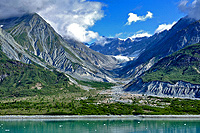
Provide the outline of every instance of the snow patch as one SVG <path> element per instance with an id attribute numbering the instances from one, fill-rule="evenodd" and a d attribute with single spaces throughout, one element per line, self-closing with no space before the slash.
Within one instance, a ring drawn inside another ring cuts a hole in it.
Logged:
<path id="1" fill-rule="evenodd" d="M 126 41 L 128 39 L 117 38 L 122 41 Z"/>
<path id="2" fill-rule="evenodd" d="M 135 57 L 131 57 L 119 55 L 115 56 L 113 56 L 113 57 L 122 62 L 125 62 L 133 60 Z"/>
<path id="3" fill-rule="evenodd" d="M 132 41 L 133 40 L 137 38 L 150 37 L 153 35 L 151 34 L 150 34 L 147 32 L 140 32 L 136 34 L 135 34 L 132 36 L 131 37 Z"/>

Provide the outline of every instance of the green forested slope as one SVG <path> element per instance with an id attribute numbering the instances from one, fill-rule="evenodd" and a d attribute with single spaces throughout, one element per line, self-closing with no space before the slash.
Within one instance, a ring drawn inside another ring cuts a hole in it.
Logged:
<path id="1" fill-rule="evenodd" d="M 6 57 L 3 52 L 0 51 L 0 81 L 0 97 L 18 97 L 25 96 L 44 95 L 48 95 L 55 94 L 60 92 L 77 91 L 80 89 L 72 85 L 68 84 L 68 78 L 62 73 L 61 73 L 54 71 L 47 70 L 44 68 L 37 65 L 33 65 L 33 64 L 30 65 L 22 63 L 17 61 L 11 60 Z"/>
<path id="2" fill-rule="evenodd" d="M 142 78 L 144 82 L 157 81 L 162 81 L 166 82 L 175 83 L 178 81 L 182 81 L 189 82 L 195 84 L 200 84 L 200 44 L 195 44 L 186 47 L 176 52 L 171 55 L 164 58 L 159 61 L 148 71 L 142 76 Z"/>

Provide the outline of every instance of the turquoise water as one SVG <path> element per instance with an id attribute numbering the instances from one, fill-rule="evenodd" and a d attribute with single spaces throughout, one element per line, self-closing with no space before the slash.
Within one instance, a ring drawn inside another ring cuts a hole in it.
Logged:
<path id="1" fill-rule="evenodd" d="M 200 121 L 191 121 L 185 120 L 187 121 L 181 120 L 170 120 L 166 121 L 162 120 L 78 120 L 56 121 L 47 121 L 43 120 L 39 121 L 28 121 L 30 120 L 22 121 L 16 121 L 12 120 L 14 121 L 0 121 L 0 132 L 3 133 L 57 133 L 200 133 Z"/>

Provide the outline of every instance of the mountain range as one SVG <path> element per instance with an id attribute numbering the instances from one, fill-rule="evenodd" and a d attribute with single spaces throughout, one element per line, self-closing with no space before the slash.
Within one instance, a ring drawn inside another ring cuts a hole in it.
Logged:
<path id="1" fill-rule="evenodd" d="M 198 74 L 200 69 L 198 65 L 199 59 L 195 57 L 191 56 L 183 56 L 184 60 L 177 66 L 173 66 L 173 67 L 169 65 L 167 68 L 163 68 L 162 62 L 165 61 L 165 65 L 171 63 L 173 59 L 180 56 L 175 55 L 177 50 L 183 49 L 183 51 L 186 51 L 193 55 L 192 53 L 197 53 L 199 47 L 191 46 L 193 47 L 186 47 L 200 42 L 200 21 L 195 20 L 190 18 L 187 16 L 182 18 L 168 31 L 166 30 L 160 33 L 157 33 L 152 36 L 148 38 L 144 38 L 139 41 L 137 39 L 136 41 L 132 40 L 130 45 L 123 49 L 127 49 L 131 48 L 132 49 L 128 52 L 117 53 L 131 57 L 137 52 L 139 53 L 134 60 L 127 62 L 125 66 L 118 69 L 116 69 L 116 73 L 120 73 L 120 78 L 133 78 L 133 80 L 124 87 L 126 91 L 130 91 L 136 93 L 141 93 L 146 94 L 167 96 L 190 97 L 199 97 L 198 90 L 199 92 L 199 82 L 193 82 L 199 79 Z M 168 80 L 159 80 L 157 73 L 161 74 L 159 70 L 154 76 L 153 68 L 157 67 L 154 71 L 158 69 L 168 69 L 174 68 L 174 71 L 170 70 L 171 73 L 176 73 L 177 78 L 170 77 L 168 72 L 162 73 L 163 77 L 168 77 Z M 188 78 L 181 78 L 183 72 L 179 70 L 180 65 L 184 66 L 186 70 L 193 68 L 194 69 L 190 70 L 195 72 L 194 76 L 188 74 L 186 77 Z M 95 47 L 104 47 L 104 49 L 109 49 L 113 42 L 111 41 L 104 45 L 95 44 L 90 47 L 95 50 Z M 187 59 L 195 59 L 197 65 L 194 66 L 190 63 L 185 63 Z M 121 43 L 117 43 L 116 49 L 119 49 L 127 43 L 125 39 L 125 41 L 121 41 Z M 172 53 L 175 58 L 168 58 Z M 190 88 L 197 88 L 191 92 Z M 191 48 L 193 49 L 190 52 L 189 50 L 187 50 Z M 152 72 L 152 74 L 146 74 L 148 73 Z M 120 39 L 114 39 L 115 41 Z M 116 56 L 118 54 L 112 54 Z M 172 85 L 172 81 L 174 85 Z M 172 86 L 168 87 L 165 86 Z"/>
<path id="2" fill-rule="evenodd" d="M 1 95 L 6 94 L 5 88 L 8 87 L 12 90 L 16 90 L 13 88 L 31 88 L 33 87 L 40 88 L 40 86 L 46 87 L 50 85 L 57 84 L 57 88 L 64 88 L 68 85 L 64 83 L 64 81 L 68 82 L 69 78 L 77 80 L 108 82 L 119 82 L 123 80 L 132 80 L 128 84 L 124 86 L 125 91 L 154 95 L 188 97 L 199 97 L 199 77 L 198 75 L 200 70 L 199 63 L 199 44 L 195 44 L 200 42 L 200 21 L 187 17 L 187 16 L 181 19 L 168 31 L 166 30 L 160 33 L 157 33 L 150 37 L 137 38 L 133 39 L 129 38 L 125 40 L 117 38 L 109 38 L 103 37 L 103 41 L 93 43 L 89 48 L 85 44 L 72 39 L 67 39 L 58 34 L 44 19 L 35 13 L 33 14 L 27 14 L 20 17 L 14 17 L 0 20 L 0 25 L 2 25 L 0 29 L 1 62 L 2 68 L 0 75 L 1 83 L 4 90 Z M 121 61 L 115 56 L 122 56 L 127 57 L 131 60 Z M 41 72 L 48 77 L 54 77 L 54 82 L 41 76 Z M 21 95 L 20 91 L 14 92 L 15 96 Z M 16 85 L 7 86 L 5 85 L 9 82 Z M 35 74 L 26 69 L 29 68 L 36 73 Z M 173 73 L 177 73 L 178 77 L 174 76 Z M 34 78 L 26 80 L 29 76 Z M 171 86 L 171 88 L 167 87 L 164 86 Z M 31 73 L 27 75 L 24 73 Z"/>
<path id="3" fill-rule="evenodd" d="M 101 40 L 93 43 L 89 46 L 92 49 L 101 53 L 105 55 L 112 55 L 116 56 L 119 55 L 131 57 L 137 57 L 140 52 L 144 49 L 145 49 L 148 44 L 148 42 L 144 41 L 148 39 L 147 37 L 137 38 L 134 39 L 130 38 L 125 39 L 115 38 L 110 38 L 102 37 Z"/>
<path id="4" fill-rule="evenodd" d="M 183 18 L 182 18 L 168 31 L 166 30 L 160 33 L 157 33 L 152 36 L 148 38 L 141 38 L 140 40 L 136 39 L 136 41 L 132 40 L 130 42 L 130 39 L 124 41 L 120 41 L 120 43 L 115 43 L 117 44 L 115 49 L 122 49 L 122 47 L 125 46 L 123 49 L 128 49 L 121 53 L 119 53 L 119 52 L 112 55 L 119 55 L 121 54 L 125 56 L 131 57 L 135 57 L 135 59 L 129 62 L 127 62 L 126 66 L 115 70 L 122 78 L 132 77 L 136 77 L 140 75 L 145 71 L 149 69 L 152 65 L 160 59 L 189 45 L 197 43 L 200 41 L 199 32 L 200 27 L 199 25 L 200 23 L 194 19 L 192 19 L 187 16 Z M 113 43 L 117 40 L 120 40 L 118 39 L 114 39 L 115 40 L 114 42 L 110 42 L 104 45 L 96 44 L 92 45 L 90 48 L 94 49 L 94 50 L 99 47 L 105 47 L 100 49 L 109 49 L 111 44 Z M 131 43 L 127 45 L 127 41 Z M 113 49 L 109 50 L 112 51 Z"/>

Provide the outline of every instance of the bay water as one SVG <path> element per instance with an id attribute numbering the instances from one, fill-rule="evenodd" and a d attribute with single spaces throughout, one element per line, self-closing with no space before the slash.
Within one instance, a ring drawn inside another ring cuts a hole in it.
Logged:
<path id="1" fill-rule="evenodd" d="M 56 133 L 200 133 L 200 120 L 0 120 L 0 132 L 3 133 Z"/>

